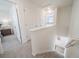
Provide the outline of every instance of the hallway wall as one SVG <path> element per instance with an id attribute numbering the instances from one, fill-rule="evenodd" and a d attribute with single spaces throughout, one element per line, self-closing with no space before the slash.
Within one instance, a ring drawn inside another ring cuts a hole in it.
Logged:
<path id="1" fill-rule="evenodd" d="M 79 39 L 79 26 L 78 28 L 79 24 L 79 0 L 73 0 L 72 15 L 71 20 L 70 30 L 70 34 L 71 38 L 76 39 L 78 39 L 79 41 L 78 37 Z"/>
<path id="2" fill-rule="evenodd" d="M 57 29 L 58 35 L 63 36 L 68 36 L 70 23 L 71 17 L 72 5 L 68 6 L 58 8 L 57 15 Z"/>
<path id="3" fill-rule="evenodd" d="M 22 39 L 22 43 L 24 43 L 28 40 L 30 39 L 30 34 L 29 29 L 38 25 L 39 27 L 40 14 L 40 8 L 37 6 L 33 4 L 28 0 L 19 0 L 21 1 L 18 0 L 14 2 L 16 2 L 16 5 L 18 13 L 20 26 Z"/>

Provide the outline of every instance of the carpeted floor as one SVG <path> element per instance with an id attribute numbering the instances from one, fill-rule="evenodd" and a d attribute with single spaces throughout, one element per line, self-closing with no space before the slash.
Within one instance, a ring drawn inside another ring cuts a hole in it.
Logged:
<path id="1" fill-rule="evenodd" d="M 4 54 L 0 55 L 0 58 L 62 58 L 64 57 L 60 55 L 55 52 L 49 52 L 41 54 L 39 54 L 35 56 L 32 55 L 31 45 L 31 41 L 26 42 L 26 43 L 21 45 L 15 36 L 11 35 L 13 36 L 8 36 L 3 39 L 2 43 L 4 50 Z"/>

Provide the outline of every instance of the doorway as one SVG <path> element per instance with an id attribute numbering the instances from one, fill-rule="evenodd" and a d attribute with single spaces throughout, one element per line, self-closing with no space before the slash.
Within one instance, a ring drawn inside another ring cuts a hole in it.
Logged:
<path id="1" fill-rule="evenodd" d="M 1 38 L 1 42 L 4 52 L 7 51 L 11 50 L 20 46 L 21 42 L 21 38 L 19 25 L 18 21 L 17 12 L 15 4 L 12 3 L 6 0 L 1 0 L 0 3 L 0 26 Z"/>

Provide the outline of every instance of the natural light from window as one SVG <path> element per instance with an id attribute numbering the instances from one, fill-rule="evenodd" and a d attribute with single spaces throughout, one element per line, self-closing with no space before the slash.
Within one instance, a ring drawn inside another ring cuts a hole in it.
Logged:
<path id="1" fill-rule="evenodd" d="M 56 23 L 56 15 L 57 9 L 55 8 L 45 7 L 47 8 L 42 9 L 42 19 L 43 25 L 49 24 L 53 24 Z"/>

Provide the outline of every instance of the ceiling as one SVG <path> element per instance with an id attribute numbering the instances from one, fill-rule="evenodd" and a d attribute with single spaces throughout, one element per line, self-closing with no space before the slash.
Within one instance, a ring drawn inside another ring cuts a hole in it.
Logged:
<path id="1" fill-rule="evenodd" d="M 29 1 L 34 4 L 40 7 L 45 7 L 51 5 L 55 7 L 66 6 L 67 5 L 71 5 L 73 0 L 22 0 L 26 2 Z M 18 1 L 22 1 L 20 0 L 8 0 L 11 1 L 15 2 Z"/>
<path id="2" fill-rule="evenodd" d="M 71 5 L 73 0 L 31 0 L 29 1 L 41 7 L 43 7 L 51 5 L 57 7 L 62 6 Z"/>

